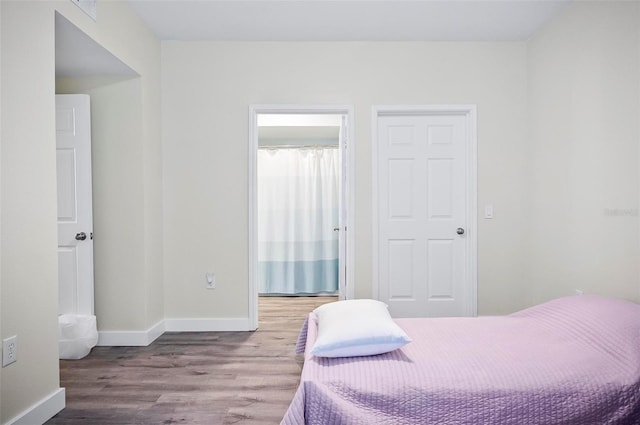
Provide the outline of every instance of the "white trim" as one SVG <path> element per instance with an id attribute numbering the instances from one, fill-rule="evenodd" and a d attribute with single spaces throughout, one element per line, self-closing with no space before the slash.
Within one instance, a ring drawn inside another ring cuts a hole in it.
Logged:
<path id="1" fill-rule="evenodd" d="M 371 166 L 372 172 L 372 255 L 372 295 L 373 299 L 380 300 L 379 289 L 378 269 L 379 259 L 378 250 L 379 240 L 378 227 L 379 229 L 378 206 L 378 187 L 379 183 L 378 158 L 378 123 L 379 111 L 381 107 L 373 106 L 371 118 L 372 132 L 372 153 L 371 158 L 372 162 Z"/>
<path id="2" fill-rule="evenodd" d="M 249 318 L 182 318 L 178 319 L 165 319 L 165 327 L 167 332 L 203 332 L 226 331 L 248 331 L 255 330 L 251 328 Z"/>
<path id="3" fill-rule="evenodd" d="M 97 346 L 147 346 L 149 345 L 166 331 L 165 322 L 166 321 L 162 320 L 145 331 L 100 331 Z"/>
<path id="4" fill-rule="evenodd" d="M 379 299 L 379 284 L 377 266 L 379 262 L 378 249 L 379 240 L 378 227 L 378 166 L 377 162 L 378 144 L 378 120 L 379 116 L 455 114 L 465 116 L 467 133 L 466 139 L 468 149 L 467 162 L 468 177 L 467 208 L 467 223 L 466 235 L 468 242 L 467 269 L 469 273 L 466 311 L 469 316 L 477 316 L 477 228 L 477 106 L 470 104 L 460 105 L 373 105 L 372 110 L 372 262 L 372 294 L 375 299 Z"/>
<path id="5" fill-rule="evenodd" d="M 469 241 L 468 246 L 469 250 L 467 258 L 468 262 L 469 280 L 471 293 L 469 295 L 467 309 L 470 316 L 477 316 L 477 278 L 478 242 L 477 184 L 478 180 L 477 171 L 478 158 L 477 151 L 477 105 L 465 105 L 467 109 L 466 117 L 468 134 L 467 135 L 468 159 L 467 169 L 469 173 L 468 181 L 469 187 L 467 202 L 467 226 L 470 230 L 468 235 Z"/>
<path id="6" fill-rule="evenodd" d="M 258 274 L 257 267 L 258 256 L 257 235 L 257 156 L 258 142 L 257 119 L 258 114 L 261 108 L 259 107 L 250 106 L 249 113 L 248 179 L 248 274 L 248 308 L 249 324 L 250 328 L 254 330 L 258 328 L 258 321 L 257 278 Z"/>
<path id="7" fill-rule="evenodd" d="M 245 331 L 256 330 L 251 328 L 249 318 L 169 318 L 160 321 L 145 331 L 100 331 L 97 346 L 148 346 L 165 332 L 202 332 L 225 331 Z"/>
<path id="8" fill-rule="evenodd" d="M 7 421 L 5 425 L 38 425 L 43 424 L 65 408 L 65 388 L 59 388 L 29 408 L 13 418 Z"/>
<path id="9" fill-rule="evenodd" d="M 354 197 L 355 181 L 355 137 L 354 110 L 352 105 L 302 105 L 288 104 L 284 105 L 266 104 L 249 105 L 248 197 L 248 299 L 249 323 L 252 330 L 258 328 L 258 310 L 257 299 L 258 295 L 257 280 L 257 203 L 256 176 L 258 139 L 257 128 L 257 115 L 266 113 L 295 114 L 343 114 L 347 116 L 348 128 L 347 170 L 346 183 L 347 223 L 346 242 L 347 246 L 346 255 L 347 272 L 346 277 L 347 284 L 346 293 L 339 295 L 348 299 L 354 298 L 355 274 L 355 253 L 354 246 L 355 236 L 354 213 L 355 201 Z"/>

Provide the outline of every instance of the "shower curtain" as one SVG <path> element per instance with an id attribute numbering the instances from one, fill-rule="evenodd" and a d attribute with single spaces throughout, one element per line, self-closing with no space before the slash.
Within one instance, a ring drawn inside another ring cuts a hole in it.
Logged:
<path id="1" fill-rule="evenodd" d="M 308 294 L 338 291 L 338 233 L 333 230 L 338 226 L 339 174 L 340 166 L 339 149 L 335 147 L 299 148 L 262 148 L 258 150 L 258 265 L 259 291 L 263 294 Z"/>

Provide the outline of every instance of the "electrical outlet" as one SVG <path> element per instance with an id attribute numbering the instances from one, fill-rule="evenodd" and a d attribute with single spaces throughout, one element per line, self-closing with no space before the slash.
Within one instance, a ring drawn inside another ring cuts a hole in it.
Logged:
<path id="1" fill-rule="evenodd" d="M 3 340 L 3 348 L 2 363 L 2 367 L 8 366 L 8 365 L 17 361 L 17 336 L 13 336 Z"/>
<path id="2" fill-rule="evenodd" d="M 206 282 L 207 280 L 206 287 L 208 289 L 215 289 L 216 287 L 216 280 L 215 273 L 206 272 Z"/>
<path id="3" fill-rule="evenodd" d="M 583 290 L 579 289 L 575 289 L 575 295 L 579 296 L 583 295 Z"/>

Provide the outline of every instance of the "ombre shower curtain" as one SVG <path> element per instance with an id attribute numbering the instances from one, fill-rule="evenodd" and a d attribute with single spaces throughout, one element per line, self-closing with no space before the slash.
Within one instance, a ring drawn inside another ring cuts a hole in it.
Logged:
<path id="1" fill-rule="evenodd" d="M 339 149 L 335 147 L 314 147 L 288 148 L 258 148 L 258 263 L 259 291 L 263 294 L 308 294 L 326 292 L 336 292 L 338 288 L 338 233 L 333 230 L 338 227 L 339 197 L 339 174 L 340 166 Z"/>

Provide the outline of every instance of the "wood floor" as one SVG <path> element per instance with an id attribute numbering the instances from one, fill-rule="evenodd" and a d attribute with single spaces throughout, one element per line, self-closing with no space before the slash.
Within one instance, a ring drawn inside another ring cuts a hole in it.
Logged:
<path id="1" fill-rule="evenodd" d="M 319 305 L 338 299 L 334 297 L 261 297 L 259 302 L 260 316 L 259 330 L 252 332 L 165 333 L 148 347 L 95 347 L 85 359 L 60 362 L 60 386 L 66 388 L 66 408 L 45 424 L 54 425 L 97 424 L 102 425 L 127 424 L 150 424 L 159 425 L 182 424 L 204 425 L 233 424 L 279 424 L 297 388 L 302 362 L 294 353 L 298 333 L 308 312 Z"/>

